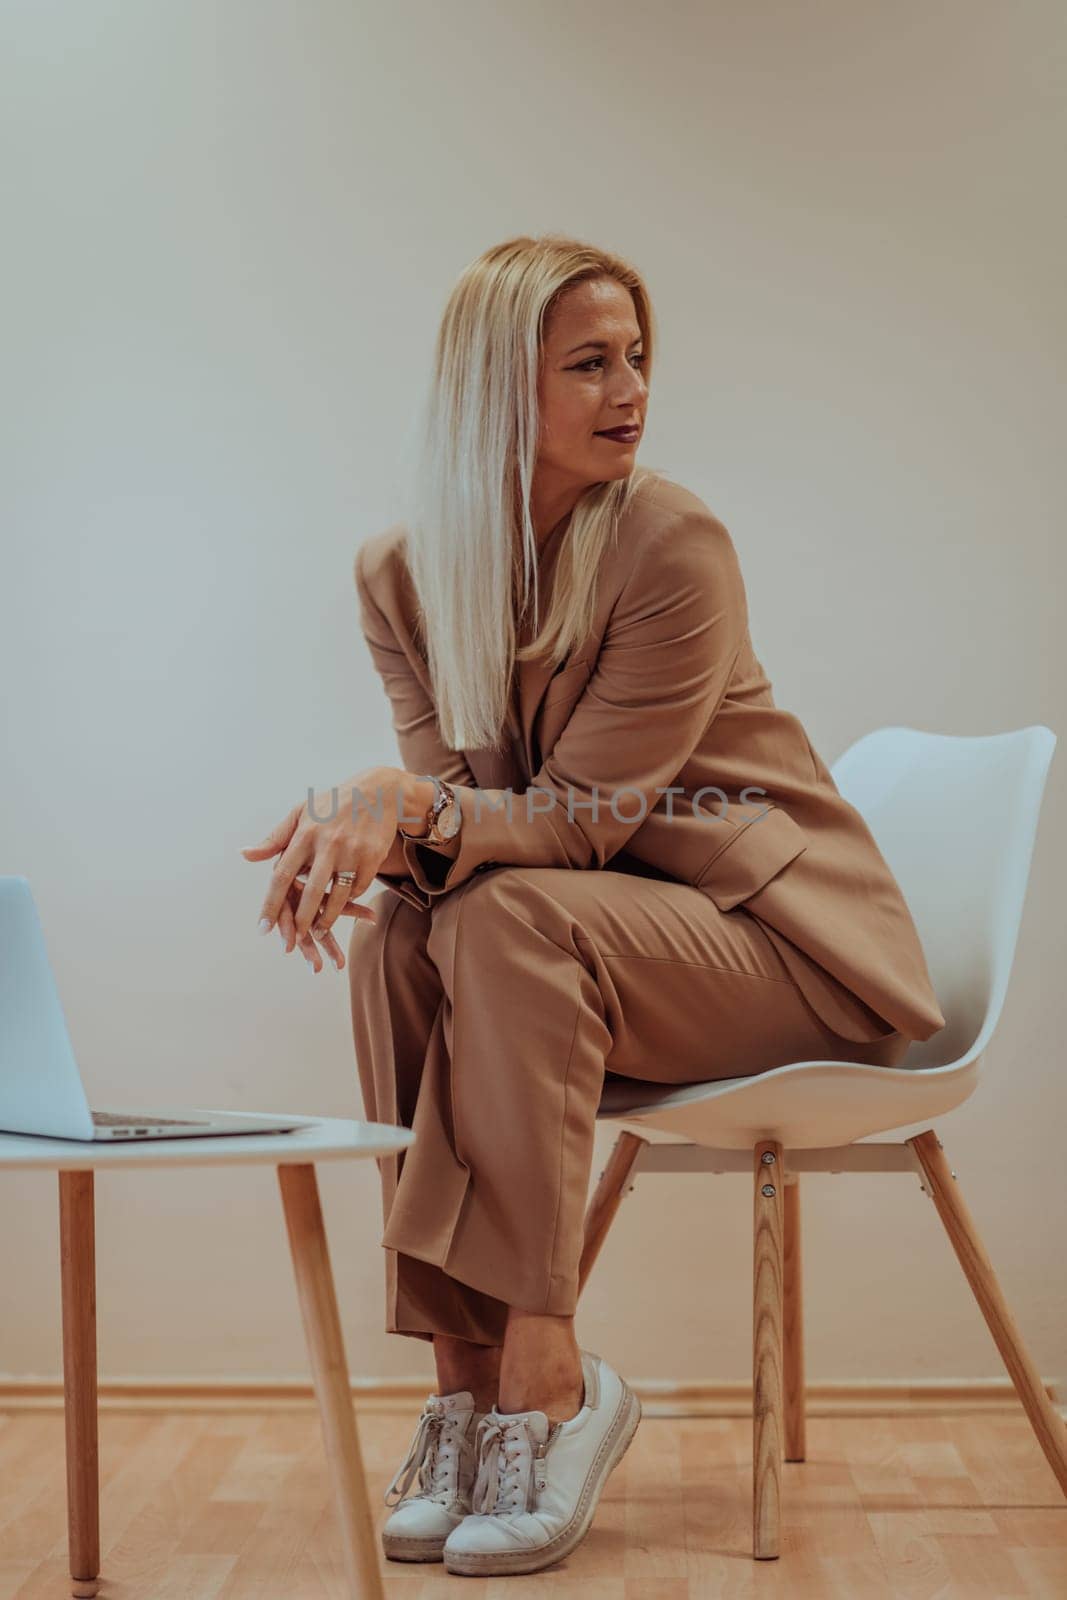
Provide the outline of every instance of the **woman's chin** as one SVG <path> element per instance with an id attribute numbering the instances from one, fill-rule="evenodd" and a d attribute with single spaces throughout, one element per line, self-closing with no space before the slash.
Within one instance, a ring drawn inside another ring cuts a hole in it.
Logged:
<path id="1" fill-rule="evenodd" d="M 597 467 L 598 481 L 613 481 L 627 477 L 633 470 L 636 463 L 636 446 L 629 448 L 618 448 L 615 460 L 608 463 L 600 462 Z"/>

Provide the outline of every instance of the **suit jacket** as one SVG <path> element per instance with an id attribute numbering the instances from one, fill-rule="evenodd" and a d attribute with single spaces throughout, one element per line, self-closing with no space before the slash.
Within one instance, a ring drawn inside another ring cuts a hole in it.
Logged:
<path id="1" fill-rule="evenodd" d="M 507 751 L 448 750 L 439 735 L 427 665 L 414 633 L 416 600 L 405 558 L 405 531 L 401 523 L 363 542 L 355 559 L 362 629 L 389 698 L 403 765 L 414 773 L 439 775 L 454 785 L 463 821 L 457 836 L 437 846 L 405 841 L 406 874 L 378 873 L 379 880 L 422 909 L 481 871 L 504 865 L 621 870 L 687 882 L 725 911 L 757 918 L 809 1003 L 833 1030 L 854 1041 L 874 1040 L 894 1031 L 924 1040 L 945 1025 L 910 910 L 864 819 L 839 791 L 796 716 L 774 704 L 771 684 L 751 645 L 745 588 L 731 535 L 697 495 L 659 476 L 640 485 L 601 564 L 594 627 L 555 672 L 547 658 L 517 664 Z M 539 557 L 542 608 L 546 605 L 568 519 L 554 529 Z"/>

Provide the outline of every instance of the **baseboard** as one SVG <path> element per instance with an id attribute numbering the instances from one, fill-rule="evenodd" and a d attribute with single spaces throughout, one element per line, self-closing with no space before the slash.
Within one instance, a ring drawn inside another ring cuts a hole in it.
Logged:
<path id="1" fill-rule="evenodd" d="M 881 1382 L 811 1383 L 804 1392 L 808 1417 L 1022 1411 L 1016 1391 L 1007 1378 Z M 100 1411 L 265 1411 L 314 1409 L 315 1399 L 311 1381 L 102 1378 L 97 1385 Z M 752 1412 L 752 1384 L 628 1379 L 647 1417 L 750 1417 Z M 428 1380 L 426 1376 L 391 1380 L 352 1380 L 352 1396 L 357 1411 L 365 1413 L 418 1410 L 426 1396 Z M 0 1375 L 0 1413 L 63 1408 L 62 1380 Z M 1051 1401 L 1064 1413 L 1056 1381 L 1042 1380 Z"/>

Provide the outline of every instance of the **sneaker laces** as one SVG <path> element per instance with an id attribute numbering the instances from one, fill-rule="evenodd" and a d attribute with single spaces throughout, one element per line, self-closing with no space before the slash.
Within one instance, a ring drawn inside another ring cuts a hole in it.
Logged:
<path id="1" fill-rule="evenodd" d="M 395 1474 L 383 1497 L 385 1504 L 391 1507 L 403 1499 L 433 1498 L 452 1492 L 451 1466 L 454 1455 L 469 1448 L 469 1441 L 456 1422 L 455 1413 L 448 1410 L 439 1398 L 427 1402 L 421 1415 L 407 1456 Z M 421 1487 L 410 1495 L 407 1491 L 417 1478 Z"/>
<path id="2" fill-rule="evenodd" d="M 535 1509 L 537 1493 L 547 1485 L 546 1454 L 559 1425 L 550 1426 L 548 1438 L 542 1445 L 533 1434 L 528 1420 L 523 1416 L 501 1421 L 490 1412 L 478 1425 L 478 1468 L 471 1499 L 472 1512 L 483 1514 L 529 1512 Z"/>

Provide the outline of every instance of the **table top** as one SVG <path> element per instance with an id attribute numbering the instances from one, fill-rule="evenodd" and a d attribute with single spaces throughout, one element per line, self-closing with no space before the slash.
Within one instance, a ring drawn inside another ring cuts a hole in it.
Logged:
<path id="1" fill-rule="evenodd" d="M 263 1164 L 281 1165 L 376 1157 L 409 1147 L 415 1140 L 413 1131 L 404 1127 L 338 1118 L 309 1118 L 276 1110 L 254 1114 L 299 1120 L 302 1126 L 284 1133 L 257 1133 L 111 1141 L 81 1141 L 22 1134 L 0 1133 L 0 1169 L 37 1168 L 68 1171 L 188 1165 Z"/>

